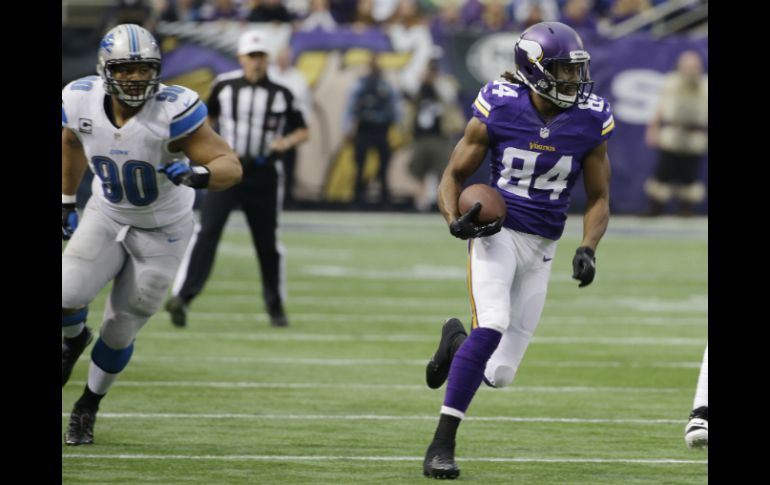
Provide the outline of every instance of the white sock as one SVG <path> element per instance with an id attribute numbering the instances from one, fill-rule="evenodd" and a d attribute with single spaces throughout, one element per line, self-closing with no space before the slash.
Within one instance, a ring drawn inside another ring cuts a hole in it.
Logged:
<path id="1" fill-rule="evenodd" d="M 708 345 L 705 350 L 697 384 L 696 392 L 693 405 L 693 410 L 703 406 L 708 407 Z"/>
<path id="2" fill-rule="evenodd" d="M 73 338 L 78 336 L 82 332 L 85 327 L 85 323 L 83 322 L 74 325 L 66 326 L 62 327 L 62 333 L 65 338 Z"/>
<path id="3" fill-rule="evenodd" d="M 92 361 L 90 363 L 88 378 L 88 386 L 91 390 L 93 392 L 100 395 L 106 394 L 116 380 L 119 374 L 108 373 L 100 368 Z"/>

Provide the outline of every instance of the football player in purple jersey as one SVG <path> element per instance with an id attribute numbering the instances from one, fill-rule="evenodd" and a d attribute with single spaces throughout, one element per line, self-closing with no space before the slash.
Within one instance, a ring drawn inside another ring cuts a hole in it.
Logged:
<path id="1" fill-rule="evenodd" d="M 547 286 L 558 239 L 563 231 L 572 188 L 582 170 L 587 197 L 582 240 L 573 258 L 573 276 L 582 288 L 592 283 L 595 273 L 595 250 L 608 225 L 610 165 L 607 155 L 607 142 L 615 126 L 608 101 L 592 94 L 593 84 L 589 72 L 590 56 L 575 30 L 559 22 L 541 22 L 524 31 L 514 47 L 516 68 L 484 86 L 473 103 L 473 115 L 453 152 L 439 186 L 439 206 L 453 236 L 469 240 L 468 278 L 472 316 L 469 336 L 458 319 L 452 318 L 443 325 L 440 344 L 426 370 L 426 382 L 433 389 L 448 381 L 437 429 L 424 458 L 423 475 L 438 478 L 456 478 L 460 472 L 454 458 L 456 431 L 482 380 L 492 388 L 501 388 L 511 384 L 539 320 L 545 302 Z M 504 220 L 478 226 L 472 220 L 481 207 L 477 205 L 461 216 L 457 201 L 465 180 L 476 171 L 489 151 L 491 161 L 489 184 L 501 193 L 508 209 Z"/>

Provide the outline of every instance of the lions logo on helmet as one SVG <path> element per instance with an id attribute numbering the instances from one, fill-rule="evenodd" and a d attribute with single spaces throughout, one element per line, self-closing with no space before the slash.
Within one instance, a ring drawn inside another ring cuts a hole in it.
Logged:
<path id="1" fill-rule="evenodd" d="M 128 106 L 139 107 L 156 93 L 160 80 L 161 55 L 158 43 L 150 32 L 140 26 L 132 24 L 121 24 L 110 30 L 101 41 L 98 53 L 97 71 L 104 81 L 104 88 L 107 93 L 115 96 Z M 115 79 L 114 70 L 120 65 L 146 63 L 152 71 L 152 77 L 148 80 L 135 80 Z"/>
<path id="2" fill-rule="evenodd" d="M 559 107 L 566 108 L 587 101 L 593 89 L 593 82 L 590 78 L 589 70 L 590 56 L 584 49 L 582 40 L 572 28 L 560 22 L 541 22 L 530 27 L 522 33 L 514 48 L 516 68 L 515 77 L 533 90 Z M 566 65 L 577 70 L 577 80 L 558 78 L 557 67 Z"/>

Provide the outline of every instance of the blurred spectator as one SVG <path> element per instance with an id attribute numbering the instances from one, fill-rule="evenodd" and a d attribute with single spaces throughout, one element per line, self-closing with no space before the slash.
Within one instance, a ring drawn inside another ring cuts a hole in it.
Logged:
<path id="1" fill-rule="evenodd" d="M 462 131 L 465 120 L 458 102 L 458 83 L 452 76 L 440 74 L 438 60 L 431 60 L 428 65 L 422 81 L 414 100 L 414 111 L 408 131 L 412 133 L 413 141 L 413 155 L 409 165 L 409 171 L 419 181 L 414 198 L 415 209 L 424 212 L 431 210 L 436 201 L 438 182 L 449 160 L 455 140 L 455 135 Z"/>
<path id="2" fill-rule="evenodd" d="M 224 20 L 240 20 L 245 15 L 241 8 L 236 4 L 234 0 L 207 0 L 200 8 L 200 19 L 205 21 Z"/>
<path id="3" fill-rule="evenodd" d="M 251 0 L 250 5 L 251 9 L 246 19 L 250 22 L 277 22 L 282 23 L 291 22 L 292 18 L 286 7 L 282 4 L 281 0 Z"/>
<path id="4" fill-rule="evenodd" d="M 343 129 L 348 141 L 354 142 L 354 156 L 357 169 L 355 187 L 355 202 L 359 205 L 365 202 L 366 185 L 363 180 L 363 175 L 367 153 L 370 147 L 375 147 L 379 155 L 380 202 L 383 206 L 389 203 L 390 197 L 387 179 L 388 166 L 390 161 L 391 151 L 387 135 L 391 125 L 400 121 L 399 99 L 395 88 L 384 78 L 376 56 L 372 55 L 369 65 L 369 73 L 361 78 L 349 97 L 343 123 Z"/>
<path id="5" fill-rule="evenodd" d="M 693 206 L 705 199 L 705 187 L 698 179 L 700 168 L 708 149 L 708 79 L 703 73 L 703 65 L 699 54 L 694 51 L 685 51 L 679 56 L 677 70 L 667 75 L 664 79 L 657 110 L 647 129 L 646 138 L 648 145 L 659 149 L 659 161 L 654 175 L 645 182 L 645 191 L 650 200 L 649 215 L 660 215 L 665 205 L 674 197 L 680 199 L 679 214 L 683 216 L 691 215 Z"/>
<path id="6" fill-rule="evenodd" d="M 558 21 L 559 9 L 556 0 L 512 0 L 511 5 L 514 20 L 519 29 L 525 29 L 534 24 L 544 21 Z"/>
<path id="7" fill-rule="evenodd" d="M 160 15 L 160 20 L 168 22 L 185 21 L 196 21 L 200 20 L 200 12 L 199 12 L 201 1 L 197 0 L 167 0 L 162 8 Z"/>
<path id="8" fill-rule="evenodd" d="M 596 32 L 598 29 L 597 16 L 592 12 L 594 4 L 593 0 L 567 0 L 564 6 L 561 10 L 559 21 L 575 29 L 581 29 L 590 30 Z"/>
<path id="9" fill-rule="evenodd" d="M 367 29 L 376 25 L 376 22 L 373 16 L 373 10 L 374 0 L 359 0 L 356 7 L 355 16 L 351 24 L 352 28 L 359 31 Z"/>
<path id="10" fill-rule="evenodd" d="M 299 30 L 304 31 L 312 31 L 316 30 L 329 31 L 334 31 L 337 27 L 337 23 L 334 19 L 329 9 L 329 0 L 312 0 L 310 6 L 310 13 L 300 23 Z"/>
<path id="11" fill-rule="evenodd" d="M 268 67 L 268 78 L 274 82 L 289 89 L 294 96 L 295 107 L 302 113 L 305 120 L 309 120 L 312 104 L 311 94 L 305 76 L 297 68 L 292 65 L 292 50 L 288 45 L 278 51 L 274 63 Z M 297 153 L 296 148 L 292 147 L 284 153 L 282 160 L 284 171 L 284 204 L 288 206 L 293 205 L 294 201 L 293 191 L 295 170 Z"/>
<path id="12" fill-rule="evenodd" d="M 430 31 L 436 44 L 442 44 L 443 36 L 448 33 L 456 32 L 462 30 L 463 26 L 460 13 L 461 0 L 446 0 L 440 3 L 437 15 L 432 15 L 430 22 Z"/>
<path id="13" fill-rule="evenodd" d="M 615 24 L 620 23 L 651 8 L 650 0 L 615 0 L 609 11 L 610 23 Z M 652 26 L 648 26 L 646 28 L 648 29 Z"/>
<path id="14" fill-rule="evenodd" d="M 424 22 L 418 5 L 416 0 L 399 0 L 397 7 L 394 11 L 392 17 L 390 18 L 390 22 L 402 25 L 408 28 L 413 26 L 422 24 Z"/>
<path id="15" fill-rule="evenodd" d="M 487 32 L 497 32 L 506 30 L 510 30 L 514 28 L 514 21 L 508 14 L 503 0 L 484 0 L 482 13 L 480 18 L 468 26 Z"/>
<path id="16" fill-rule="evenodd" d="M 483 9 L 483 6 L 480 0 L 465 0 L 465 2 L 462 6 L 460 10 L 460 14 L 462 22 L 465 26 L 469 26 L 479 21 L 481 17 Z"/>
<path id="17" fill-rule="evenodd" d="M 152 10 L 147 0 L 118 0 L 113 6 L 109 7 L 105 10 L 101 25 L 101 32 L 107 32 L 117 25 L 127 23 L 136 24 L 141 26 L 152 32 L 155 30 L 155 23 Z"/>
<path id="18" fill-rule="evenodd" d="M 350 24 L 356 19 L 358 0 L 329 0 L 329 9 L 332 16 L 338 24 Z"/>
<path id="19" fill-rule="evenodd" d="M 390 19 L 394 16 L 399 6 L 400 0 L 373 0 L 372 5 L 372 17 L 376 23 L 381 24 Z"/>

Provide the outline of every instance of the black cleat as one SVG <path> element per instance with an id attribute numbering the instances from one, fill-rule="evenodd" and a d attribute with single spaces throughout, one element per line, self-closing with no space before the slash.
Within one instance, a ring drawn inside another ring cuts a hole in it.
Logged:
<path id="1" fill-rule="evenodd" d="M 689 449 L 690 448 L 708 448 L 708 407 L 704 406 L 693 410 L 689 416 L 689 420 L 685 428 L 685 441 Z"/>
<path id="2" fill-rule="evenodd" d="M 459 348 L 459 344 L 455 345 L 456 339 L 462 337 L 461 343 L 467 335 L 461 322 L 456 318 L 450 318 L 443 324 L 441 338 L 438 348 L 429 362 L 426 367 L 426 382 L 429 388 L 433 389 L 437 389 L 446 381 L 454 353 Z"/>
<path id="3" fill-rule="evenodd" d="M 93 334 L 89 327 L 85 326 L 81 334 L 76 337 L 71 339 L 67 338 L 62 338 L 62 386 L 64 386 L 69 379 L 74 366 L 80 356 L 93 339 Z"/>
<path id="4" fill-rule="evenodd" d="M 453 448 L 443 448 L 436 446 L 435 442 L 428 447 L 423 465 L 423 474 L 425 477 L 439 479 L 456 479 L 460 474 L 460 470 L 454 460 L 454 455 Z"/>
<path id="5" fill-rule="evenodd" d="M 64 436 L 65 445 L 74 445 L 93 444 L 93 429 L 96 418 L 96 412 L 85 409 L 79 409 L 75 408 L 71 413 L 68 428 Z"/>
<path id="6" fill-rule="evenodd" d="M 287 327 L 289 324 L 289 322 L 284 311 L 282 303 L 278 302 L 271 307 L 268 312 L 269 313 L 270 321 L 271 326 L 276 327 Z"/>
<path id="7" fill-rule="evenodd" d="M 173 296 L 166 301 L 165 309 L 170 315 L 173 325 L 179 327 L 185 327 L 187 323 L 187 303 L 181 298 L 177 296 Z"/>

